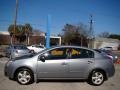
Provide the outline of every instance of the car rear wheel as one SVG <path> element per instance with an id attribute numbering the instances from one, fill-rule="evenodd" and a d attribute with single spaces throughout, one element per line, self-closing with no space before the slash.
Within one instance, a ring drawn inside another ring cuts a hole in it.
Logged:
<path id="1" fill-rule="evenodd" d="M 90 82 L 88 83 L 96 86 L 100 86 L 99 85 L 103 84 L 104 80 L 105 80 L 105 76 L 103 72 L 101 71 L 93 71 L 89 78 L 88 82 Z"/>
<path id="2" fill-rule="evenodd" d="M 31 70 L 23 68 L 21 70 L 20 68 L 17 72 L 16 78 L 17 82 L 23 85 L 25 85 L 33 83 L 34 79 L 33 75 L 31 71 Z"/>

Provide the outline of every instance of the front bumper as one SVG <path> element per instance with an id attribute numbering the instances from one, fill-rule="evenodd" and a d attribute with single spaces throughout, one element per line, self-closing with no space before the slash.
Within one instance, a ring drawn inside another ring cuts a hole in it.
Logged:
<path id="1" fill-rule="evenodd" d="M 13 61 L 9 61 L 5 64 L 4 71 L 4 76 L 11 78 L 12 78 L 12 69 L 11 65 Z"/>
<path id="2" fill-rule="evenodd" d="M 7 66 L 9 62 L 9 61 L 5 64 L 4 71 L 4 76 L 8 77 L 6 76 L 8 76 L 8 71 L 7 73 L 8 66 Z"/>

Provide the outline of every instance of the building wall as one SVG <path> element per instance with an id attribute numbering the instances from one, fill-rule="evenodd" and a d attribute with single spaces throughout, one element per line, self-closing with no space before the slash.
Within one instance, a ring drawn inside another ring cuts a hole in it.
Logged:
<path id="1" fill-rule="evenodd" d="M 29 41 L 30 46 L 32 44 L 40 44 L 44 45 L 45 43 L 45 37 L 43 36 L 30 36 Z M 0 34 L 0 44 L 2 45 L 6 45 L 11 44 L 11 37 L 8 35 L 4 35 Z M 13 39 L 13 44 L 15 40 L 15 44 L 19 44 L 19 42 L 15 39 Z M 26 41 L 25 41 L 20 44 L 26 44 Z"/>
<path id="2" fill-rule="evenodd" d="M 107 47 L 112 47 L 114 49 L 112 50 L 117 50 L 120 44 L 120 41 L 116 39 L 102 38 L 96 38 L 94 41 L 94 49 L 97 49 Z"/>
<path id="3" fill-rule="evenodd" d="M 10 41 L 10 36 L 8 35 L 1 35 L 0 33 L 0 45 L 5 44 L 3 45 L 10 44 L 11 40 Z"/>
<path id="4" fill-rule="evenodd" d="M 30 43 L 29 41 L 30 45 L 34 44 L 38 44 L 45 45 L 45 37 L 43 36 L 31 36 L 30 39 Z"/>

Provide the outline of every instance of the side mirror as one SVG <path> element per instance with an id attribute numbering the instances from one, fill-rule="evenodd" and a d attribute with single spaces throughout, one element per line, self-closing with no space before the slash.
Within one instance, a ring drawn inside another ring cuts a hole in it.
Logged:
<path id="1" fill-rule="evenodd" d="M 39 59 L 40 61 L 45 62 L 45 56 L 40 56 Z"/>

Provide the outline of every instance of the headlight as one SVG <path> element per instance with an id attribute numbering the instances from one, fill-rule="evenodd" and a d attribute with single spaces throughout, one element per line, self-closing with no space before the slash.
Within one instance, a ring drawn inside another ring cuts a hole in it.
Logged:
<path id="1" fill-rule="evenodd" d="M 6 63 L 7 68 L 13 61 L 11 60 L 10 60 Z"/>

